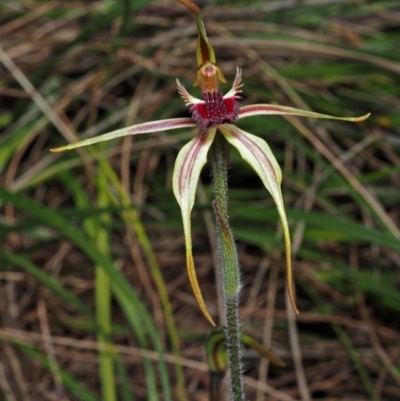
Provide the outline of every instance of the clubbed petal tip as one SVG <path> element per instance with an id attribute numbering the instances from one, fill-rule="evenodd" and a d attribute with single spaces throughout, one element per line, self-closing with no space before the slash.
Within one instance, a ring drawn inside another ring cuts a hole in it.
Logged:
<path id="1" fill-rule="evenodd" d="M 299 313 L 296 305 L 293 287 L 293 283 L 291 259 L 291 247 L 289 230 L 281 190 L 281 185 L 282 177 L 281 170 L 268 144 L 262 139 L 248 133 L 235 126 L 227 124 L 219 127 L 219 129 L 229 143 L 237 149 L 245 161 L 248 162 L 258 175 L 266 188 L 270 193 L 274 199 L 283 228 L 285 246 L 287 281 L 288 291 L 292 306 L 297 314 Z"/>
<path id="2" fill-rule="evenodd" d="M 201 171 L 207 160 L 207 154 L 215 136 L 216 129 L 212 128 L 204 132 L 201 132 L 181 149 L 176 160 L 173 175 L 173 190 L 176 198 L 181 208 L 183 223 L 186 251 L 186 256 L 188 276 L 196 299 L 203 313 L 212 325 L 215 326 L 214 321 L 210 315 L 205 304 L 198 282 L 196 274 L 192 252 L 192 245 L 190 219 L 191 211 L 193 207 L 195 199 L 197 185 Z"/>

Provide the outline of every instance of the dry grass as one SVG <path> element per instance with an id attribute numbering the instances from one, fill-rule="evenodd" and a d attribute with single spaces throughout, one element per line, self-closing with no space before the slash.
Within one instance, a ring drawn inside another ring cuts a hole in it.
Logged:
<path id="1" fill-rule="evenodd" d="M 189 87 L 195 72 L 194 54 L 195 28 L 191 15 L 172 1 L 156 2 L 62 2 L 8 1 L 0 6 L 0 44 L 6 55 L 0 58 L 0 170 L 1 202 L 0 315 L 0 400 L 107 400 L 101 395 L 102 377 L 98 372 L 98 342 L 94 322 L 95 264 L 89 252 L 40 214 L 47 210 L 65 220 L 75 231 L 96 242 L 86 225 L 89 220 L 107 233 L 108 256 L 148 310 L 157 329 L 168 367 L 173 399 L 178 399 L 175 364 L 183 367 L 187 400 L 208 400 L 208 377 L 204 344 L 210 326 L 200 314 L 187 281 L 179 210 L 172 196 L 171 174 L 177 150 L 194 132 L 131 138 L 86 152 L 52 155 L 47 149 L 86 135 L 93 135 L 133 123 L 188 114 L 175 89 L 175 76 Z M 244 103 L 271 101 L 337 114 L 356 115 L 373 112 L 371 120 L 359 125 L 325 124 L 296 119 L 286 121 L 276 118 L 245 123 L 242 128 L 265 137 L 274 149 L 285 173 L 284 190 L 295 247 L 295 273 L 301 314 L 294 320 L 286 309 L 281 240 L 275 232 L 277 218 L 271 200 L 236 154 L 232 154 L 231 185 L 231 214 L 243 272 L 241 320 L 244 330 L 264 340 L 287 364 L 286 369 L 267 365 L 252 350 L 245 353 L 248 400 L 392 401 L 399 400 L 400 389 L 399 196 L 400 175 L 399 106 L 399 9 L 395 2 L 309 1 L 298 7 L 292 2 L 208 3 L 202 12 L 221 67 L 231 82 L 237 64 L 244 70 Z M 120 400 L 148 400 L 145 360 L 150 358 L 161 398 L 164 387 L 158 368 L 159 355 L 147 336 L 143 347 L 115 291 L 112 306 L 112 341 L 119 358 L 114 370 Z M 204 205 L 193 212 L 194 242 L 198 276 L 212 315 L 219 315 L 212 249 L 213 228 L 208 219 L 209 179 L 207 171 L 203 177 Z M 151 263 L 159 266 L 169 297 L 179 337 L 180 356 L 174 356 L 165 311 Z M 106 170 L 99 160 L 104 156 L 116 174 L 118 185 L 107 177 L 110 196 L 106 207 L 99 202 L 98 180 Z M 126 207 L 116 188 L 123 190 L 136 209 L 139 227 L 126 217 Z M 45 279 L 25 263 L 29 262 L 47 275 Z M 54 281 L 69 293 L 62 296 Z M 79 305 L 69 298 L 71 294 L 81 301 Z M 16 197 L 33 202 L 24 205 Z M 32 209 L 37 204 L 43 207 L 39 212 Z M 15 63 L 7 66 L 7 55 Z M 145 237 L 152 245 L 146 250 Z M 138 228 L 145 227 L 144 238 Z"/>

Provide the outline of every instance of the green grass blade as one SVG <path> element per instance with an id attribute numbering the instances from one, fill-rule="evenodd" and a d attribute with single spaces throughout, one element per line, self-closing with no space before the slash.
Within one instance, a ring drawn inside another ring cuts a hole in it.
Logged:
<path id="1" fill-rule="evenodd" d="M 0 258 L 10 265 L 15 265 L 20 267 L 37 280 L 44 286 L 53 293 L 58 296 L 69 304 L 73 306 L 88 317 L 93 318 L 91 310 L 78 298 L 71 292 L 61 285 L 58 280 L 48 275 L 40 268 L 22 256 L 7 251 L 3 249 L 0 249 Z"/>
<path id="2" fill-rule="evenodd" d="M 288 218 L 293 222 L 304 222 L 311 226 L 323 228 L 339 235 L 341 240 L 353 242 L 366 242 L 383 246 L 394 250 L 400 253 L 400 241 L 389 233 L 368 228 L 359 223 L 346 219 L 334 217 L 322 213 L 314 212 L 308 212 L 291 209 L 287 209 Z M 273 221 L 277 219 L 277 214 L 274 209 L 261 206 L 254 205 L 244 208 L 239 204 L 234 204 L 232 201 L 231 208 L 235 215 L 245 219 L 260 222 L 260 219 L 264 219 L 267 221 Z"/>
<path id="3" fill-rule="evenodd" d="M 179 358 L 179 340 L 176 328 L 167 290 L 162 276 L 161 271 L 154 254 L 149 239 L 135 209 L 133 209 L 129 197 L 126 193 L 112 168 L 105 160 L 101 160 L 100 164 L 103 172 L 118 191 L 119 201 L 115 200 L 118 206 L 120 202 L 126 210 L 121 215 L 124 220 L 131 226 L 136 234 L 143 249 L 151 269 L 154 278 L 164 311 L 167 327 L 171 342 L 172 350 L 175 356 Z M 175 364 L 175 371 L 177 379 L 178 389 L 178 396 L 180 401 L 186 401 L 186 395 L 183 371 L 179 364 Z"/>
<path id="4" fill-rule="evenodd" d="M 97 323 L 101 329 L 96 336 L 99 343 L 108 343 L 110 349 L 105 351 L 99 351 L 99 368 L 102 391 L 102 397 L 104 401 L 116 401 L 116 389 L 114 375 L 114 355 L 111 336 L 112 329 L 111 312 L 111 285 L 110 278 L 101 266 L 97 265 L 95 271 L 95 289 L 96 319 Z M 110 214 L 104 213 L 97 219 L 97 228 L 94 239 L 96 243 L 98 250 L 109 258 L 110 257 L 109 234 L 106 228 L 109 224 L 110 220 Z M 98 191 L 98 206 L 103 207 L 108 205 L 107 187 L 103 179 L 99 176 L 97 181 Z"/>
<path id="5" fill-rule="evenodd" d="M 130 383 L 128 375 L 125 367 L 121 359 L 118 355 L 116 355 L 115 360 L 116 368 L 118 375 L 120 387 L 121 401 L 134 401 L 134 396 L 130 388 Z"/>
<path id="6" fill-rule="evenodd" d="M 76 396 L 78 400 L 87 401 L 99 401 L 102 399 L 99 398 L 88 389 L 73 376 L 61 367 L 57 365 L 57 367 L 63 386 Z M 31 358 L 37 361 L 41 364 L 43 368 L 49 371 L 52 369 L 52 363 L 47 356 L 43 355 L 38 349 L 30 345 L 19 342 L 11 342 L 20 349 L 27 355 Z"/>
<path id="7" fill-rule="evenodd" d="M 349 356 L 353 363 L 356 369 L 370 400 L 374 400 L 374 387 L 370 379 L 367 371 L 363 364 L 362 360 L 354 347 L 350 339 L 342 327 L 338 324 L 332 324 L 332 327 Z M 303 289 L 307 292 L 317 305 L 318 310 L 322 313 L 329 315 L 330 313 L 330 307 L 326 305 L 314 288 L 307 285 L 303 285 Z"/>
<path id="8" fill-rule="evenodd" d="M 111 278 L 113 291 L 128 321 L 135 332 L 141 346 L 145 348 L 148 344 L 144 330 L 146 330 L 156 349 L 159 354 L 159 360 L 158 362 L 163 383 L 163 390 L 166 395 L 165 400 L 172 400 L 168 377 L 168 372 L 163 355 L 163 352 L 157 331 L 148 312 L 128 283 L 109 259 L 99 252 L 89 239 L 74 228 L 58 213 L 39 204 L 20 194 L 14 194 L 0 187 L 0 198 L 5 202 L 13 203 L 14 207 L 20 208 L 38 217 L 48 225 L 58 230 L 67 238 L 77 246 L 96 264 L 101 266 Z M 143 359 L 146 371 L 146 380 L 148 392 L 148 399 L 152 401 L 159 400 L 154 371 L 150 361 L 146 358 Z"/>

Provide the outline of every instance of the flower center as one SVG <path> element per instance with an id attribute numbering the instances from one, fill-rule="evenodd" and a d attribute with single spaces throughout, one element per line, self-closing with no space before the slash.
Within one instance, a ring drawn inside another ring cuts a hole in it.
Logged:
<path id="1" fill-rule="evenodd" d="M 191 108 L 192 118 L 199 126 L 201 130 L 205 130 L 211 127 L 226 123 L 231 124 L 235 123 L 238 117 L 238 113 L 240 108 L 240 105 L 233 96 L 228 98 L 224 99 L 222 94 L 219 90 L 212 92 L 203 92 L 203 97 L 204 103 L 200 103 L 196 104 Z"/>

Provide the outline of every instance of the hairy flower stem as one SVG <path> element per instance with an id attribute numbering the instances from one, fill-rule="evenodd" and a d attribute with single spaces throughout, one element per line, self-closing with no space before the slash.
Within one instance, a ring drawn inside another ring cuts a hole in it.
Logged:
<path id="1" fill-rule="evenodd" d="M 241 364 L 240 332 L 238 314 L 239 294 L 241 288 L 239 266 L 234 238 L 228 222 L 228 196 L 227 173 L 229 161 L 230 146 L 220 134 L 217 134 L 209 153 L 209 159 L 211 166 L 214 188 L 215 200 L 213 204 L 216 219 L 217 237 L 218 247 L 221 267 L 224 299 L 226 324 L 225 328 L 226 336 L 226 345 L 228 353 L 232 398 L 233 401 L 244 401 L 244 395 Z"/>

